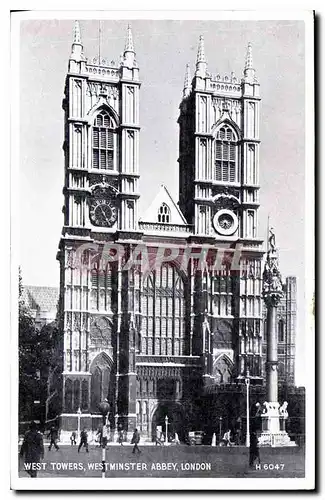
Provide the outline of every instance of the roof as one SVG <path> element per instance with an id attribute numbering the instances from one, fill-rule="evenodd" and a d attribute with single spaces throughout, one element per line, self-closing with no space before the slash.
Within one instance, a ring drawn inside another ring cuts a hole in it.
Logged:
<path id="1" fill-rule="evenodd" d="M 165 204 L 169 207 L 170 211 L 170 217 L 169 224 L 186 225 L 187 223 L 183 215 L 164 184 L 162 184 L 156 196 L 144 214 L 140 219 L 141 222 L 158 222 L 158 210 L 161 205 Z"/>
<path id="2" fill-rule="evenodd" d="M 23 296 L 26 304 L 29 308 L 33 310 L 37 309 L 43 311 L 47 311 L 56 310 L 59 297 L 59 288 L 55 287 L 35 286 L 24 286 Z"/>

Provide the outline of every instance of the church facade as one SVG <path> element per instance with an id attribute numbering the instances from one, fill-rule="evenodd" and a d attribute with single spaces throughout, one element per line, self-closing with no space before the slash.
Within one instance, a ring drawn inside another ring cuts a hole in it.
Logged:
<path id="1" fill-rule="evenodd" d="M 89 429 L 96 429 L 101 421 L 98 405 L 105 397 L 110 405 L 109 421 L 112 429 L 123 428 L 131 433 L 136 426 L 144 437 L 154 440 L 157 426 L 163 426 L 167 415 L 171 431 L 182 437 L 189 430 L 193 430 L 198 413 L 197 401 L 206 386 L 237 383 L 248 374 L 256 384 L 262 384 L 262 257 L 262 241 L 257 235 L 259 200 L 259 116 L 260 96 L 249 44 L 243 67 L 243 77 L 212 75 L 208 71 L 204 50 L 204 39 L 200 37 L 194 75 L 187 66 L 179 117 L 179 203 L 173 200 L 166 186 L 162 186 L 152 204 L 140 218 L 138 212 L 140 167 L 139 160 L 141 85 L 131 29 L 127 28 L 125 50 L 118 64 L 102 59 L 86 60 L 79 25 L 76 21 L 63 101 L 65 136 L 63 148 L 65 157 L 64 223 L 57 257 L 60 263 L 60 328 L 62 340 L 62 375 L 60 379 L 61 429 L 67 432 L 76 429 L 78 418 Z"/>

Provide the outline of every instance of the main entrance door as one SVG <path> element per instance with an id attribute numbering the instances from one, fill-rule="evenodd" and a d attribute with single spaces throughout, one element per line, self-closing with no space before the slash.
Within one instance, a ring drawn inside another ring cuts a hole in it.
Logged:
<path id="1" fill-rule="evenodd" d="M 186 437 L 186 429 L 184 416 L 183 411 L 181 405 L 176 403 L 170 402 L 162 402 L 158 404 L 158 405 L 153 415 L 151 425 L 151 430 L 152 440 L 155 441 L 157 436 L 157 428 L 161 427 L 162 431 L 165 436 L 166 428 L 166 415 L 168 418 L 168 434 L 169 440 L 174 438 L 177 432 L 180 441 L 184 441 Z"/>

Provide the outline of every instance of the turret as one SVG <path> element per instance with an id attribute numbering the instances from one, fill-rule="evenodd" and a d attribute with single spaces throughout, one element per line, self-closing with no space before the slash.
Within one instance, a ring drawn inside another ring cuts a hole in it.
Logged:
<path id="1" fill-rule="evenodd" d="M 83 46 L 81 40 L 81 35 L 79 21 L 76 20 L 75 23 L 73 33 L 73 41 L 71 49 L 71 53 L 69 61 L 69 71 L 71 72 L 78 71 L 78 66 L 81 61 L 84 61 Z"/>
<path id="2" fill-rule="evenodd" d="M 248 44 L 246 56 L 244 72 L 244 77 L 246 81 L 248 81 L 253 82 L 255 78 L 255 70 L 253 67 L 252 48 L 252 46 L 250 42 Z"/>
<path id="3" fill-rule="evenodd" d="M 196 66 L 196 70 L 195 74 L 197 77 L 204 78 L 206 77 L 206 73 L 207 65 L 205 56 L 204 43 L 204 38 L 202 34 L 199 39 L 199 43 L 197 57 Z"/>
<path id="4" fill-rule="evenodd" d="M 190 69 L 190 65 L 188 64 L 187 63 L 186 68 L 184 83 L 183 94 L 183 98 L 184 98 L 188 97 L 191 91 L 191 80 Z"/>

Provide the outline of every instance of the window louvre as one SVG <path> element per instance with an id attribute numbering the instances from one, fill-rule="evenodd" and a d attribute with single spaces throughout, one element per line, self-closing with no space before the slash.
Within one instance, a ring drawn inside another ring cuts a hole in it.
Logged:
<path id="1" fill-rule="evenodd" d="M 236 182 L 237 146 L 237 142 L 236 137 L 232 129 L 228 126 L 224 126 L 217 133 L 215 144 L 215 180 L 225 182 Z"/>
<path id="2" fill-rule="evenodd" d="M 93 168 L 99 169 L 114 170 L 114 138 L 113 123 L 107 112 L 103 109 L 97 116 L 94 123 L 92 138 L 93 136 Z"/>

